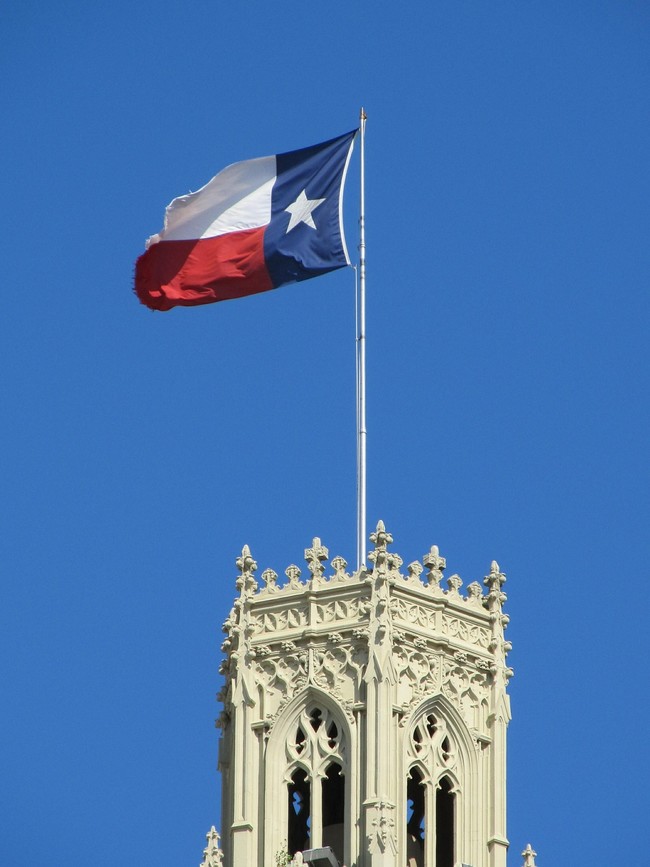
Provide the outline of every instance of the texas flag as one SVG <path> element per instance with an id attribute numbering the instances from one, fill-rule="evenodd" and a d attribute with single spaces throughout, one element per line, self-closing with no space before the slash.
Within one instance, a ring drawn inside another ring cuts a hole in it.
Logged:
<path id="1" fill-rule="evenodd" d="M 191 306 L 240 297 L 269 290 L 288 283 L 305 280 L 350 264 L 343 232 L 342 203 L 345 177 L 357 129 L 324 143 L 282 154 L 245 161 L 228 166 L 196 192 L 175 199 L 167 206 L 163 230 L 150 238 L 136 264 L 135 291 L 142 303 L 155 310 L 168 310 L 175 306 Z"/>

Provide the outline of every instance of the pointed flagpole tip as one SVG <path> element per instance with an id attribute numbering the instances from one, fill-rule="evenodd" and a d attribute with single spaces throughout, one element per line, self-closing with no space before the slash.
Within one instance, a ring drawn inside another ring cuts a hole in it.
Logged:
<path id="1" fill-rule="evenodd" d="M 362 122 L 366 120 L 367 120 L 367 115 L 364 108 L 362 107 L 361 106 L 360 113 L 360 119 Z"/>

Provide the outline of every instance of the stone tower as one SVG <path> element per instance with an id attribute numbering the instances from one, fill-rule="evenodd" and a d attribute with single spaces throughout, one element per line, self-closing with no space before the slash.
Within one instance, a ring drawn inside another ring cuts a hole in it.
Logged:
<path id="1" fill-rule="evenodd" d="M 220 755 L 223 778 L 222 821 L 223 854 L 216 844 L 209 857 L 225 867 L 268 867 L 301 862 L 302 851 L 330 845 L 340 865 L 359 867 L 506 867 L 506 732 L 510 716 L 507 682 L 512 672 L 506 663 L 504 576 L 494 561 L 483 583 L 470 583 L 463 596 L 461 578 L 453 573 L 442 586 L 446 563 L 436 547 L 402 571 L 402 557 L 388 549 L 393 539 L 380 521 L 370 539 L 374 547 L 367 557 L 371 566 L 349 574 L 344 559 L 335 556 L 327 569 L 328 551 L 317 537 L 304 553 L 309 573 L 303 581 L 298 566 L 288 566 L 283 587 L 272 569 L 261 572 L 261 589 L 255 577 L 257 566 L 247 546 L 237 560 L 239 594 L 225 625 Z"/>

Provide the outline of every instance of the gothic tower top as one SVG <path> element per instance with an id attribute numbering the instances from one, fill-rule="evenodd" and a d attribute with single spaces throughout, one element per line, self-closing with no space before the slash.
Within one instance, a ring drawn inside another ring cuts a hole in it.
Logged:
<path id="1" fill-rule="evenodd" d="M 505 734 L 511 716 L 506 686 L 512 672 L 505 660 L 510 647 L 503 634 L 509 618 L 503 613 L 505 576 L 494 560 L 482 584 L 473 581 L 462 594 L 463 580 L 454 573 L 442 585 L 447 562 L 435 546 L 403 571 L 403 559 L 390 549 L 393 539 L 381 520 L 371 537 L 370 566 L 349 574 L 343 557 L 333 557 L 327 570 L 328 550 L 317 537 L 304 552 L 308 573 L 303 580 L 299 566 L 289 565 L 283 586 L 272 568 L 261 572 L 261 589 L 256 578 L 257 565 L 246 545 L 236 563 L 238 597 L 224 625 L 224 644 L 220 763 L 223 775 L 222 824 L 224 867 L 275 867 L 310 859 L 309 851 L 329 846 L 336 864 L 363 867 L 505 867 L 508 842 L 505 835 Z"/>

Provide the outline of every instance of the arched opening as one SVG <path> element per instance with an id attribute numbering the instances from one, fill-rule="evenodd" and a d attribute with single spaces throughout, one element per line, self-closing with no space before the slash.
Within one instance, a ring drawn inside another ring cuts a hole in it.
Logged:
<path id="1" fill-rule="evenodd" d="M 292 774 L 288 789 L 288 817 L 287 842 L 289 853 L 292 857 L 296 852 L 310 848 L 311 812 L 311 788 L 307 775 L 304 770 L 298 769 Z"/>
<path id="2" fill-rule="evenodd" d="M 322 781 L 322 845 L 332 847 L 340 864 L 343 863 L 345 803 L 345 780 L 340 764 L 332 763 L 328 768 L 325 777 Z"/>
<path id="3" fill-rule="evenodd" d="M 285 741 L 285 749 L 288 762 L 284 774 L 288 802 L 286 831 L 282 836 L 286 838 L 288 851 L 291 856 L 305 849 L 331 846 L 341 864 L 346 856 L 346 827 L 349 834 L 349 794 L 346 790 L 346 743 L 342 721 L 324 704 L 308 703 L 300 709 L 294 728 Z"/>
<path id="4" fill-rule="evenodd" d="M 417 768 L 413 768 L 407 779 L 407 804 L 406 815 L 407 861 L 408 867 L 424 867 L 425 861 L 425 806 L 426 794 L 422 775 Z"/>
<path id="5" fill-rule="evenodd" d="M 443 777 L 436 792 L 436 867 L 454 867 L 455 859 L 455 796 L 452 790 L 452 784 L 448 777 Z"/>

